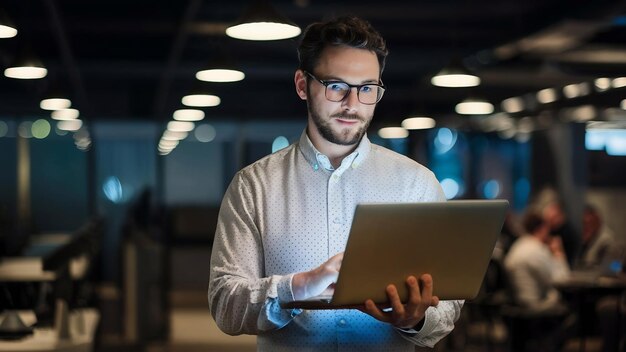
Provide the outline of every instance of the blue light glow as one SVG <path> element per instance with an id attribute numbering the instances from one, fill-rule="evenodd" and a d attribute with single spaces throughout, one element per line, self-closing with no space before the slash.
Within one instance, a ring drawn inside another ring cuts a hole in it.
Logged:
<path id="1" fill-rule="evenodd" d="M 273 153 L 282 149 L 288 146 L 289 144 L 289 142 L 286 137 L 282 136 L 280 136 L 275 138 L 272 144 L 272 153 Z"/>
<path id="2" fill-rule="evenodd" d="M 446 128 L 440 128 L 437 132 L 436 136 L 434 140 L 434 149 L 437 154 L 444 154 L 450 150 L 455 146 L 458 136 L 456 131 Z"/>
<path id="3" fill-rule="evenodd" d="M 604 150 L 605 144 L 604 131 L 600 130 L 587 130 L 585 136 L 585 146 L 587 150 Z"/>
<path id="4" fill-rule="evenodd" d="M 623 267 L 621 261 L 617 260 L 615 260 L 610 263 L 609 268 L 613 273 L 617 274 L 621 272 Z"/>
<path id="5" fill-rule="evenodd" d="M 106 179 L 102 187 L 103 192 L 106 198 L 112 202 L 118 204 L 122 202 L 123 198 L 123 189 L 120 180 L 115 176 L 111 176 Z"/>
<path id="6" fill-rule="evenodd" d="M 606 150 L 607 155 L 618 156 L 626 156 L 626 129 L 587 129 L 585 136 L 585 146 L 587 150 Z"/>
<path id="7" fill-rule="evenodd" d="M 626 16 L 618 16 L 614 18 L 613 23 L 616 26 L 626 26 Z"/>
<path id="8" fill-rule="evenodd" d="M 616 130 L 610 133 L 607 137 L 605 142 L 606 150 L 607 154 L 613 156 L 626 156 L 626 130 Z"/>
<path id="9" fill-rule="evenodd" d="M 444 178 L 440 183 L 443 189 L 445 195 L 447 199 L 451 199 L 459 195 L 460 187 L 459 183 L 457 180 L 450 178 Z"/>
<path id="10" fill-rule="evenodd" d="M 515 199 L 519 201 L 519 203 L 523 204 L 527 204 L 526 203 L 530 194 L 530 183 L 528 179 L 523 177 L 523 178 L 518 179 L 515 183 L 514 187 Z"/>
<path id="11" fill-rule="evenodd" d="M 490 199 L 495 199 L 500 193 L 500 183 L 496 180 L 492 179 L 485 183 L 484 187 L 483 188 L 483 194 L 485 198 Z"/>

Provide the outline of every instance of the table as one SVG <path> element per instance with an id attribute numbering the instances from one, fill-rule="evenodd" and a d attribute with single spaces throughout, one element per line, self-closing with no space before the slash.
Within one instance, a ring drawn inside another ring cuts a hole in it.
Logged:
<path id="1" fill-rule="evenodd" d="M 566 297 L 570 298 L 574 309 L 577 311 L 580 321 L 578 332 L 580 340 L 580 351 L 585 351 L 585 342 L 584 335 L 586 324 L 585 319 L 582 319 L 585 299 L 590 297 L 594 297 L 598 298 L 610 296 L 615 296 L 620 298 L 617 305 L 618 314 L 617 335 L 620 340 L 620 344 L 624 343 L 621 331 L 623 313 L 622 308 L 621 299 L 626 292 L 626 274 L 622 273 L 612 276 L 602 276 L 597 273 L 588 271 L 573 271 L 568 279 L 555 282 L 555 287 Z"/>
<path id="2" fill-rule="evenodd" d="M 93 350 L 93 343 L 96 329 L 100 316 L 97 310 L 89 308 L 87 309 L 79 309 L 72 311 L 69 315 L 69 338 L 65 339 L 60 339 L 57 331 L 52 328 L 35 328 L 33 335 L 28 336 L 20 340 L 12 341 L 6 341 L 0 340 L 0 351 L 23 352 L 49 351 L 62 352 L 88 352 Z M 25 311 L 21 311 L 20 316 L 25 323 L 30 325 L 34 324 L 34 315 Z"/>

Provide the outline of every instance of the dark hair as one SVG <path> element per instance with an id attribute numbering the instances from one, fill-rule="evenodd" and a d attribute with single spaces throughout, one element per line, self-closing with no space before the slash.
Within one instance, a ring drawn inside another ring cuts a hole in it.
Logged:
<path id="1" fill-rule="evenodd" d="M 313 72 L 314 67 L 318 64 L 321 53 L 325 47 L 330 45 L 337 46 L 341 45 L 368 50 L 374 52 L 377 56 L 380 68 L 379 74 L 382 74 L 385 65 L 385 61 L 388 51 L 384 40 L 380 34 L 374 29 L 368 21 L 355 17 L 341 17 L 330 21 L 313 23 L 306 28 L 298 49 L 299 69 L 309 72 Z"/>
<path id="2" fill-rule="evenodd" d="M 531 234 L 536 232 L 538 228 L 542 226 L 545 222 L 544 218 L 539 214 L 535 212 L 529 212 L 525 217 L 523 221 L 523 225 L 526 232 Z"/>

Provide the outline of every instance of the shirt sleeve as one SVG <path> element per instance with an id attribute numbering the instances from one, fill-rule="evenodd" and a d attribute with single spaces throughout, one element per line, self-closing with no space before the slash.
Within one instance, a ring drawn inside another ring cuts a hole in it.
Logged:
<path id="1" fill-rule="evenodd" d="M 438 342 L 450 333 L 454 328 L 454 324 L 459 318 L 464 301 L 460 300 L 452 300 L 450 301 L 440 301 L 436 307 L 431 307 L 427 309 L 423 326 L 419 331 L 402 329 L 396 329 L 402 337 L 419 346 L 432 348 Z"/>
<path id="2" fill-rule="evenodd" d="M 418 190 L 417 201 L 424 202 L 434 202 L 436 201 L 441 202 L 447 200 L 443 189 L 433 172 L 429 170 L 424 168 L 424 174 L 422 178 L 418 178 L 418 183 L 426 186 L 416 187 Z"/>
<path id="3" fill-rule="evenodd" d="M 280 328 L 290 322 L 300 311 L 280 309 L 280 302 L 293 300 L 291 285 L 292 275 L 264 277 L 264 265 L 262 240 L 254 219 L 255 210 L 250 190 L 239 172 L 229 187 L 221 205 L 212 252 L 208 295 L 210 311 L 220 329 L 229 335 L 254 334 Z"/>

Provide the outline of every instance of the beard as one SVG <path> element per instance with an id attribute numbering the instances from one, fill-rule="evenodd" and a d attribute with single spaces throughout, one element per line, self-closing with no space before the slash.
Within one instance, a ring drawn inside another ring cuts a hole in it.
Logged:
<path id="1" fill-rule="evenodd" d="M 339 113 L 330 115 L 328 120 L 324 120 L 312 105 L 313 101 L 309 98 L 308 111 L 317 129 L 322 137 L 333 144 L 348 146 L 358 144 L 361 140 L 366 132 L 372 119 L 370 118 L 363 117 L 357 114 L 349 114 Z M 353 128 L 345 127 L 338 131 L 333 130 L 330 122 L 332 118 L 339 118 L 345 120 L 359 120 L 362 124 L 358 129 L 354 130 Z"/>

